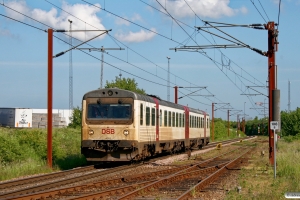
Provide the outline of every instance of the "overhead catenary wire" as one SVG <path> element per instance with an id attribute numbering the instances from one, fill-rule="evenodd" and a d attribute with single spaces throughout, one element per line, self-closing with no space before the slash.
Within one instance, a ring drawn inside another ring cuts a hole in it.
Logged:
<path id="1" fill-rule="evenodd" d="M 184 0 L 189 7 L 200 20 L 202 21 L 204 20 L 200 19 L 194 11 L 186 1 L 187 0 Z M 252 98 L 250 96 L 250 98 L 248 97 L 250 101 L 251 103 Z M 219 69 L 223 72 L 227 77 L 227 74 L 224 73 L 223 71 L 224 70 Z M 228 77 L 231 82 L 233 82 L 229 77 Z M 220 52 L 222 51 L 218 49 Z M 241 83 L 244 83 L 241 81 L 240 79 Z M 214 42 L 215 42 L 215 41 L 213 38 Z M 241 78 L 239 77 L 238 77 L 239 79 Z M 208 55 L 203 55 L 206 56 Z M 218 67 L 217 64 L 216 66 Z M 235 83 L 234 84 L 237 86 Z M 238 88 L 241 90 L 239 87 Z M 250 99 L 251 98 L 251 100 Z"/>
<path id="2" fill-rule="evenodd" d="M 260 0 L 258 0 L 260 5 L 261 5 L 262 8 L 265 14 L 269 21 L 270 21 L 270 20 L 263 6 L 264 5 L 262 5 Z"/>
<path id="3" fill-rule="evenodd" d="M 147 58 L 139 53 L 135 51 L 131 48 L 120 41 L 114 37 L 112 35 L 108 34 L 111 38 L 113 38 L 114 41 L 117 41 L 123 45 L 124 46 L 125 46 L 132 51 L 146 60 L 163 70 L 167 72 L 168 71 L 163 68 L 159 66 L 152 61 Z M 96 29 L 98 28 L 86 22 L 74 15 L 70 13 L 56 5 L 52 3 L 47 0 L 43 0 L 55 7 L 63 11 L 79 20 L 85 23 L 86 24 L 91 25 L 89 26 L 96 28 Z M 180 79 L 189 83 L 190 83 L 189 81 L 182 79 L 184 78 L 179 77 L 176 75 L 172 73 L 169 73 L 172 75 Z M 126 20 L 130 22 L 132 21 L 128 20 Z M 179 44 L 182 44 L 178 42 L 176 42 Z M 108 12 L 108 11 L 104 9 L 104 10 Z M 116 16 L 120 17 L 117 15 L 116 15 Z M 114 43 L 118 44 L 116 42 Z M 172 41 L 174 41 L 173 39 Z"/>
<path id="4" fill-rule="evenodd" d="M 134 24 L 146 29 L 146 30 L 150 30 L 146 28 L 135 23 L 130 21 L 130 20 L 125 19 L 109 11 L 110 12 L 108 13 L 114 14 L 116 16 L 120 17 L 122 19 Z M 87 3 L 89 2 L 82 0 Z M 95 6 L 96 5 L 90 4 L 91 5 Z M 101 9 L 101 8 L 96 6 L 96 7 Z M 180 42 L 176 42 L 179 43 L 180 45 Z M 173 38 L 172 41 L 174 41 Z M 175 20 L 174 17 L 173 19 Z M 108 12 L 107 10 L 104 11 L 107 11 Z M 165 38 L 167 38 L 166 36 Z"/>
<path id="5" fill-rule="evenodd" d="M 174 41 L 173 39 L 172 41 Z M 99 60 L 99 59 L 98 58 L 98 60 Z M 123 70 L 122 69 L 122 71 L 123 71 Z M 125 73 L 126 73 L 126 72 L 125 71 Z"/>
<path id="6" fill-rule="evenodd" d="M 97 27 L 93 26 L 92 25 L 87 23 L 81 19 L 75 16 L 61 8 L 52 3 L 47 0 L 45 0 L 45 1 L 59 9 L 71 15 L 81 21 L 95 28 Z M 155 66 L 160 68 L 164 70 L 165 72 L 166 70 L 156 64 L 140 54 L 133 50 L 123 43 L 122 42 L 118 41 L 118 42 L 122 43 L 122 45 L 126 46 L 129 49 L 145 59 L 154 64 Z M 189 83 L 190 83 L 190 82 L 183 79 L 172 73 L 169 73 L 180 79 Z M 110 35 L 110 37 L 114 38 L 116 41 L 117 39 Z M 178 44 L 182 44 L 183 43 L 177 42 Z M 106 10 L 105 11 L 110 13 L 112 13 Z M 119 17 L 119 16 L 113 13 L 115 15 L 118 17 Z M 128 21 L 132 23 L 131 21 L 126 19 Z M 172 84 L 176 85 L 173 83 L 172 83 Z M 121 18 L 123 19 L 122 16 Z M 134 24 L 136 24 L 135 22 Z M 174 41 L 173 39 L 172 41 Z"/>
<path id="7" fill-rule="evenodd" d="M 279 4 L 278 17 L 278 22 L 277 29 L 279 29 L 280 13 L 281 7 L 281 0 L 279 0 Z"/>
<path id="8" fill-rule="evenodd" d="M 111 64 L 104 61 L 104 63 L 119 70 L 138 78 L 152 83 L 158 85 L 166 87 L 166 85 L 155 82 L 144 78 L 131 73 L 126 71 Z M 44 32 L 48 32 L 42 29 L 31 25 L 20 21 L 10 17 L 6 16 L 2 14 L 0 14 L 2 16 L 6 17 L 10 19 L 26 25 L 33 28 L 37 29 Z M 69 45 L 71 45 L 71 44 L 60 38 L 54 35 L 53 37 L 54 37 L 59 40 Z M 98 60 L 100 60 L 100 59 L 86 52 L 82 51 L 84 53 Z M 58 57 L 62 52 L 60 53 L 55 55 L 54 57 Z M 73 48 L 75 48 L 77 47 L 72 45 Z M 34 21 L 38 22 L 40 21 L 36 20 Z M 70 51 L 68 50 L 63 53 Z M 51 27 L 47 25 L 47 26 L 51 28 Z M 21 14 L 23 13 L 18 12 Z M 26 16 L 25 14 L 22 15 Z M 33 19 L 32 17 L 31 19 Z"/>
<path id="9" fill-rule="evenodd" d="M 267 24 L 267 22 L 264 17 L 263 17 L 261 13 L 256 6 L 254 2 L 254 0 L 250 0 L 255 8 L 263 19 Z"/>

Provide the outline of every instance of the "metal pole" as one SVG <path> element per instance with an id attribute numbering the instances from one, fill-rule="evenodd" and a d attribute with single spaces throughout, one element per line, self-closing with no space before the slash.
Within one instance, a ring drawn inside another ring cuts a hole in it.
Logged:
<path id="1" fill-rule="evenodd" d="M 236 131 L 238 137 L 238 132 L 240 128 L 239 119 L 239 114 L 237 114 L 237 133 Z"/>
<path id="2" fill-rule="evenodd" d="M 228 123 L 228 138 L 229 136 L 229 125 L 230 127 L 229 122 L 229 114 L 230 110 L 229 109 L 227 113 L 228 117 L 227 115 Z"/>
<path id="3" fill-rule="evenodd" d="M 70 113 L 73 113 L 73 74 L 72 57 L 72 49 L 69 53 L 69 107 Z M 68 20 L 70 23 L 70 28 L 69 45 L 70 50 L 72 47 L 72 22 L 70 19 Z"/>
<path id="4" fill-rule="evenodd" d="M 103 46 L 101 47 L 102 57 L 101 67 L 100 82 L 100 89 L 104 88 L 103 87 L 103 69 L 104 63 L 103 65 L 104 59 L 104 50 Z"/>
<path id="5" fill-rule="evenodd" d="M 273 119 L 273 109 L 272 111 L 273 105 L 273 97 L 272 92 L 275 88 L 275 39 L 276 33 L 275 26 L 274 22 L 269 22 L 266 27 L 268 31 L 268 70 L 269 88 L 269 92 L 268 90 L 269 96 L 269 126 L 271 121 L 275 121 Z M 270 125 L 268 129 L 269 133 L 269 161 L 272 166 L 274 163 L 274 145 L 272 141 L 274 134 L 272 131 Z"/>
<path id="6" fill-rule="evenodd" d="M 214 141 L 214 103 L 212 103 L 212 141 Z"/>
<path id="7" fill-rule="evenodd" d="M 48 103 L 47 114 L 47 159 L 48 165 L 51 169 L 52 167 L 52 110 L 53 90 L 53 31 L 52 29 L 48 29 L 48 98 L 47 105 Z"/>
<path id="8" fill-rule="evenodd" d="M 170 101 L 170 68 L 169 63 L 170 57 L 167 57 L 168 61 L 168 76 L 167 91 L 167 100 Z"/>
<path id="9" fill-rule="evenodd" d="M 178 104 L 178 87 L 177 86 L 173 87 L 175 88 L 175 104 Z"/>
<path id="10" fill-rule="evenodd" d="M 274 141 L 273 146 L 274 144 L 274 179 L 276 179 L 276 139 L 277 135 L 274 128 L 273 132 L 274 136 Z"/>

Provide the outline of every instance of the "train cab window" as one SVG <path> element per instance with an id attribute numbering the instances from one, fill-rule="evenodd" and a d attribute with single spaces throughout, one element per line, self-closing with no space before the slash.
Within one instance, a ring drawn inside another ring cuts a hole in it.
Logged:
<path id="1" fill-rule="evenodd" d="M 149 126 L 150 124 L 150 107 L 146 107 L 146 126 Z"/>
<path id="2" fill-rule="evenodd" d="M 178 117 L 178 113 L 176 113 L 176 127 L 178 127 L 178 122 L 179 124 Z"/>
<path id="3" fill-rule="evenodd" d="M 151 117 L 151 125 L 154 126 L 155 126 L 155 108 L 152 108 L 151 113 L 152 114 Z"/>
<path id="4" fill-rule="evenodd" d="M 106 119 L 115 120 L 128 120 L 132 119 L 132 105 L 130 104 L 114 104 L 116 103 L 108 104 L 100 104 L 96 103 L 98 104 L 88 104 L 87 111 L 87 116 L 88 120 L 108 120 Z"/>
<path id="5" fill-rule="evenodd" d="M 171 115 L 171 111 L 169 111 L 168 114 L 168 126 L 171 127 L 172 118 Z"/>
<path id="6" fill-rule="evenodd" d="M 164 114 L 164 126 L 167 127 L 167 121 L 168 123 L 167 118 L 167 111 L 165 109 Z"/>
<path id="7" fill-rule="evenodd" d="M 140 104 L 140 125 L 143 125 L 143 104 Z"/>
<path id="8" fill-rule="evenodd" d="M 172 112 L 172 126 L 175 127 L 175 112 Z"/>
<path id="9" fill-rule="evenodd" d="M 160 124 L 161 127 L 162 125 L 162 110 L 160 110 L 159 118 Z"/>

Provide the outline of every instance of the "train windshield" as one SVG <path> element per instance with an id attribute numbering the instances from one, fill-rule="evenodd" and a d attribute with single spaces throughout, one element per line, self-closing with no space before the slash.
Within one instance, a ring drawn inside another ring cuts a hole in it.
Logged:
<path id="1" fill-rule="evenodd" d="M 118 120 L 122 120 L 131 119 L 132 117 L 132 105 L 130 104 L 88 104 L 87 117 L 89 119 L 105 120 L 106 119 L 113 120 L 117 119 Z"/>

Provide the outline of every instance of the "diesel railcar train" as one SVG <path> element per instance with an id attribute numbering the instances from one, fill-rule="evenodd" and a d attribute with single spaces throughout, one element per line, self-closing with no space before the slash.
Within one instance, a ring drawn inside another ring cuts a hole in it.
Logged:
<path id="1" fill-rule="evenodd" d="M 188 150 L 197 149 L 209 143 L 210 134 L 209 123 L 209 115 L 203 111 L 165 101 L 157 97 L 150 95 L 143 95 L 130 91 L 114 88 L 107 88 L 88 92 L 83 96 L 82 107 L 82 130 L 81 151 L 88 161 L 95 162 L 99 161 L 103 162 L 108 161 L 126 161 L 141 160 L 151 156 L 165 152 L 171 153 Z"/>

